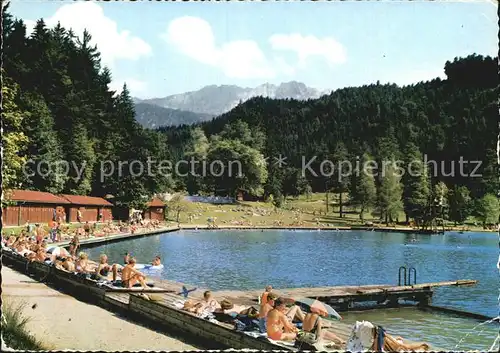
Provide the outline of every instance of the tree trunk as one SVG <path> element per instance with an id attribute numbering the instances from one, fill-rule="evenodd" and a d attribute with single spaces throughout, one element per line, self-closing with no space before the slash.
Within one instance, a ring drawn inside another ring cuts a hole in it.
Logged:
<path id="1" fill-rule="evenodd" d="M 364 206 L 362 205 L 361 207 L 360 214 L 359 216 L 361 221 L 364 222 Z"/>
<path id="2" fill-rule="evenodd" d="M 343 218 L 343 194 L 344 193 L 340 192 L 339 197 L 339 212 L 340 218 Z"/>
<path id="3" fill-rule="evenodd" d="M 385 221 L 387 227 L 388 225 L 388 215 L 389 214 L 385 213 Z"/>

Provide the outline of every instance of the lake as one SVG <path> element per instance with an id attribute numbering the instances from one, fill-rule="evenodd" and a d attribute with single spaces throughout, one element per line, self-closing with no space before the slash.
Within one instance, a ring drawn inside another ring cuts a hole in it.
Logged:
<path id="1" fill-rule="evenodd" d="M 428 235 L 358 231 L 247 230 L 191 231 L 187 230 L 124 241 L 85 250 L 92 259 L 98 259 L 99 254 L 106 253 L 112 262 L 122 263 L 124 252 L 130 251 L 139 263 L 149 263 L 156 254 L 161 256 L 166 269 L 158 275 L 162 278 L 178 281 L 215 290 L 228 289 L 258 289 L 270 283 L 276 288 L 334 286 L 343 285 L 397 284 L 399 266 L 415 267 L 417 274 L 417 283 L 465 279 L 475 279 L 480 282 L 474 287 L 452 287 L 436 288 L 433 300 L 434 305 L 447 306 L 494 317 L 499 314 L 499 272 L 496 266 L 498 259 L 498 235 L 494 233 L 447 233 L 443 235 Z M 375 322 L 404 332 L 409 339 L 426 340 L 446 349 L 454 349 L 459 340 L 480 322 L 434 313 L 426 313 L 413 309 L 403 309 L 380 315 L 380 310 L 359 314 L 347 314 L 353 319 L 376 314 L 378 318 Z M 499 327 L 495 324 L 481 326 L 455 349 L 488 349 L 494 340 Z M 450 327 L 450 332 L 443 336 L 443 322 Z M 419 325 L 412 325 L 413 317 L 419 317 Z"/>

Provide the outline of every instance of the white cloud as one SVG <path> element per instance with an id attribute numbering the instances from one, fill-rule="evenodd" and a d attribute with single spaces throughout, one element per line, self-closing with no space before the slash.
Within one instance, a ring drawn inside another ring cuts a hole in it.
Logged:
<path id="1" fill-rule="evenodd" d="M 226 76 L 233 78 L 272 78 L 280 74 L 293 75 L 298 67 L 304 70 L 306 58 L 313 56 L 322 56 L 332 65 L 339 64 L 346 61 L 346 55 L 343 46 L 332 38 L 319 39 L 313 36 L 303 36 L 299 34 L 284 35 L 280 34 L 273 35 L 269 39 L 273 50 L 286 50 L 296 52 L 299 59 L 297 64 L 291 65 L 281 56 L 273 55 L 267 57 L 256 42 L 252 40 L 235 40 L 218 45 L 210 24 L 206 21 L 197 17 L 186 16 L 171 20 L 166 32 L 160 36 L 169 44 L 175 47 L 178 51 L 191 58 L 205 64 L 222 70 Z"/>
<path id="2" fill-rule="evenodd" d="M 143 81 L 132 78 L 123 79 L 113 80 L 110 85 L 110 89 L 119 93 L 121 92 L 123 87 L 124 83 L 126 83 L 127 87 L 131 94 L 131 96 L 137 97 L 142 95 L 146 91 L 147 83 Z"/>
<path id="3" fill-rule="evenodd" d="M 74 33 L 81 38 L 85 28 L 91 34 L 93 43 L 97 45 L 103 64 L 112 67 L 115 60 L 123 59 L 130 60 L 136 60 L 144 56 L 148 56 L 152 54 L 151 46 L 139 37 L 133 36 L 128 30 L 119 30 L 116 22 L 105 15 L 102 8 L 97 3 L 91 2 L 78 2 L 61 6 L 51 18 L 44 19 L 48 27 L 54 27 L 59 21 L 62 26 L 68 29 L 73 29 Z M 27 32 L 31 33 L 33 29 L 35 22 L 31 20 L 24 20 L 27 26 Z"/>
<path id="4" fill-rule="evenodd" d="M 174 46 L 179 51 L 187 56 L 200 62 L 223 70 L 226 76 L 234 78 L 271 78 L 275 76 L 275 70 L 268 61 L 256 42 L 251 40 L 243 40 L 231 41 L 217 46 L 211 26 L 207 21 L 196 17 L 185 16 L 172 20 L 169 25 L 166 33 L 160 36 L 168 43 Z"/>
<path id="5" fill-rule="evenodd" d="M 270 44 L 274 50 L 286 50 L 295 52 L 298 57 L 298 63 L 300 67 L 305 67 L 307 59 L 314 56 L 321 57 L 329 64 L 333 66 L 344 63 L 347 60 L 346 51 L 341 43 L 330 37 L 319 38 L 312 35 L 305 36 L 295 33 L 293 34 L 278 34 L 272 35 L 269 39 Z"/>

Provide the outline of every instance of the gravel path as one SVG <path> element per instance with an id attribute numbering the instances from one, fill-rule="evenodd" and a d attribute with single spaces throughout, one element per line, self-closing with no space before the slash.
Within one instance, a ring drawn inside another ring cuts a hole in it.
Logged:
<path id="1" fill-rule="evenodd" d="M 174 338 L 128 321 L 102 308 L 79 301 L 74 298 L 49 287 L 11 269 L 3 266 L 1 271 L 2 285 L 2 295 L 4 299 L 26 303 L 24 314 L 32 318 L 27 326 L 31 333 L 51 350 L 61 350 L 65 349 L 78 350 L 130 351 L 141 350 L 196 350 L 197 348 Z"/>

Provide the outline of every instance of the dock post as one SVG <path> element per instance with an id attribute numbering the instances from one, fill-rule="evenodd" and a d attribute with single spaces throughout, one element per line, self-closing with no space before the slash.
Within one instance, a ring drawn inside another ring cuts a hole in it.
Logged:
<path id="1" fill-rule="evenodd" d="M 429 291 L 423 294 L 418 302 L 418 306 L 424 307 L 432 304 L 432 299 L 433 293 L 432 289 L 429 288 Z"/>

